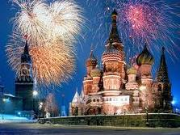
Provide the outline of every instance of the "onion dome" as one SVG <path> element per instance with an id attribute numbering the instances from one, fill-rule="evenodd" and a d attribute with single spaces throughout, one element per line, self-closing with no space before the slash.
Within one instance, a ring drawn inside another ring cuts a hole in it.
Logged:
<path id="1" fill-rule="evenodd" d="M 113 39 L 110 39 L 110 43 L 109 44 L 106 48 L 106 51 L 105 49 L 104 55 L 109 54 L 119 54 L 119 50 L 116 49 L 113 44 Z"/>
<path id="2" fill-rule="evenodd" d="M 28 45 L 26 40 L 26 45 L 25 45 L 23 54 L 21 56 L 21 62 L 24 63 L 30 63 L 31 62 L 31 58 L 29 52 L 29 50 Z"/>
<path id="3" fill-rule="evenodd" d="M 138 66 L 139 64 L 139 66 L 145 64 L 152 65 L 154 61 L 154 59 L 152 55 L 148 50 L 146 44 L 143 50 L 139 55 L 136 60 Z"/>
<path id="4" fill-rule="evenodd" d="M 132 67 L 127 70 L 127 74 L 137 74 L 137 69 L 136 71 L 135 67 Z"/>
<path id="5" fill-rule="evenodd" d="M 97 65 L 96 68 L 92 69 L 91 72 L 91 77 L 100 77 L 101 75 L 101 71 L 98 67 Z"/>
<path id="6" fill-rule="evenodd" d="M 96 66 L 97 64 L 97 60 L 93 53 L 93 51 L 92 49 L 89 57 L 86 62 L 86 66 Z"/>

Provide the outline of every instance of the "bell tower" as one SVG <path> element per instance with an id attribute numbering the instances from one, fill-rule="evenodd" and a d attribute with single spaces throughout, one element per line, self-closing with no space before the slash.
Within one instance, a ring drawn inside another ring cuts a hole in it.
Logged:
<path id="1" fill-rule="evenodd" d="M 21 63 L 19 71 L 16 77 L 15 84 L 15 90 L 16 96 L 23 98 L 23 110 L 24 110 L 28 111 L 33 110 L 33 81 L 32 74 L 31 70 L 32 70 L 31 62 L 31 58 L 29 53 L 29 49 L 28 47 L 27 40 L 24 48 L 24 51 L 21 56 Z"/>
<path id="2" fill-rule="evenodd" d="M 104 53 L 103 54 L 102 59 L 103 69 L 104 67 L 103 85 L 105 90 L 118 90 L 122 89 L 125 81 L 125 66 L 126 64 L 124 60 L 124 51 L 123 49 L 124 47 L 120 38 L 117 27 L 117 17 L 118 15 L 115 9 L 112 13 L 111 18 L 112 16 L 112 22 L 111 31 L 106 45 L 106 49 Z"/>
<path id="3" fill-rule="evenodd" d="M 87 95 L 88 93 L 92 93 L 93 79 L 92 75 L 91 77 L 91 72 L 95 69 L 97 64 L 97 60 L 93 53 L 93 51 L 92 49 L 89 57 L 86 62 L 87 75 L 84 77 L 83 85 L 84 89 L 84 94 Z"/>

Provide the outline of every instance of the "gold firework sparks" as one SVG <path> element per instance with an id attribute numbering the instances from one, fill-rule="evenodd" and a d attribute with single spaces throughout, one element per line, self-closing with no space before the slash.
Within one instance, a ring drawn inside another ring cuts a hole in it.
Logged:
<path id="1" fill-rule="evenodd" d="M 80 32 L 83 19 L 80 8 L 75 2 L 71 1 L 56 1 L 50 5 L 46 4 L 43 0 L 12 0 L 15 4 L 19 6 L 20 10 L 19 10 L 14 18 L 14 26 L 13 33 L 7 46 L 6 50 L 8 58 L 9 63 L 12 67 L 12 68 L 18 72 L 20 65 L 20 57 L 22 53 L 25 43 L 21 37 L 28 36 L 28 42 L 32 61 L 33 75 L 37 80 L 40 84 L 50 85 L 48 84 L 59 84 L 67 80 L 71 75 L 74 70 L 74 58 L 75 54 L 74 51 L 75 49 L 74 44 L 76 37 Z"/>
<path id="2" fill-rule="evenodd" d="M 74 70 L 74 61 L 75 63 L 73 49 L 68 46 L 65 45 L 64 46 L 62 42 L 60 47 L 59 43 L 63 41 L 57 41 L 53 44 L 49 45 L 50 44 L 45 44 L 41 46 L 29 46 L 30 53 L 32 61 L 32 71 L 33 75 L 37 80 L 40 84 L 42 84 L 49 85 L 54 83 L 56 84 L 60 84 L 60 82 L 64 82 L 69 78 L 70 78 L 72 73 Z M 20 67 L 21 59 L 21 55 L 23 52 L 24 47 L 25 43 L 19 36 L 18 34 L 12 34 L 14 35 L 7 46 L 6 50 L 9 62 L 9 63 L 13 68 L 18 73 Z"/>

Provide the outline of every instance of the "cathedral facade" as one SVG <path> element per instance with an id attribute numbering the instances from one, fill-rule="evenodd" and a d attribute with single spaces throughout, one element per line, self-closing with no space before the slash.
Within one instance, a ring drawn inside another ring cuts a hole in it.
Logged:
<path id="1" fill-rule="evenodd" d="M 172 112 L 172 107 L 171 103 L 172 99 L 171 92 L 171 84 L 169 80 L 168 73 L 165 56 L 165 49 L 162 47 L 162 51 L 160 63 L 156 78 L 154 81 L 151 72 L 154 59 L 152 55 L 147 48 L 147 43 L 141 53 L 136 57 L 136 63 L 129 67 L 128 69 L 125 60 L 124 46 L 118 33 L 116 18 L 117 20 L 117 12 L 114 10 L 112 14 L 112 23 L 110 35 L 107 42 L 105 46 L 106 47 L 101 60 L 103 67 L 99 68 L 97 59 L 94 55 L 92 49 L 89 57 L 86 62 L 86 67 L 87 73 L 84 78 L 83 85 L 83 89 L 80 94 L 76 91 L 73 99 L 69 107 L 69 115 L 96 115 L 98 114 L 111 115 L 128 113 L 151 112 Z"/>

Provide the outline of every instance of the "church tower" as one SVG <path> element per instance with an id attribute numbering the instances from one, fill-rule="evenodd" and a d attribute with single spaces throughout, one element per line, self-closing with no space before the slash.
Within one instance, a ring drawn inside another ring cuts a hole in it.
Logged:
<path id="1" fill-rule="evenodd" d="M 19 71 L 15 81 L 15 90 L 16 96 L 24 98 L 23 99 L 23 110 L 24 110 L 28 111 L 33 110 L 33 80 L 31 70 L 32 70 L 31 63 L 31 57 L 30 57 L 28 45 L 26 40 L 26 44 L 25 45 L 23 54 L 21 56 L 21 63 Z"/>
<path id="2" fill-rule="evenodd" d="M 120 38 L 117 27 L 117 17 L 118 15 L 115 9 L 112 13 L 112 23 L 110 35 L 107 42 L 105 51 L 104 52 L 102 56 L 103 74 L 103 91 L 101 92 L 102 94 L 103 101 L 102 108 L 104 113 L 107 114 L 113 114 L 119 112 L 120 112 L 123 110 L 123 106 L 127 106 L 125 105 L 126 103 L 125 102 L 129 102 L 129 96 L 122 96 L 120 95 L 124 92 L 125 80 L 125 66 L 126 64 L 124 58 L 124 47 Z M 119 101 L 124 100 L 126 101 L 124 102 L 125 103 L 117 103 L 118 99 Z"/>
<path id="3" fill-rule="evenodd" d="M 158 84 L 158 88 L 156 93 L 157 93 L 159 97 L 158 96 L 159 100 L 159 106 L 158 104 L 159 109 L 161 109 L 165 112 L 170 112 L 172 111 L 172 107 L 171 103 L 172 99 L 171 92 L 171 84 L 169 80 L 168 73 L 167 65 L 166 62 L 165 53 L 165 49 L 163 46 L 162 51 L 160 62 L 160 65 L 158 70 L 157 77 L 156 79 Z M 157 107 L 157 104 L 156 105 Z"/>
<path id="4" fill-rule="evenodd" d="M 93 83 L 93 77 L 91 75 L 91 71 L 92 73 L 93 69 L 95 69 L 97 65 L 97 60 L 93 53 L 93 50 L 91 50 L 90 55 L 86 62 L 87 74 L 84 78 L 83 85 L 84 89 L 83 87 L 84 91 L 84 94 L 87 95 L 89 95 L 87 94 L 94 92 L 92 91 Z"/>
<path id="5" fill-rule="evenodd" d="M 117 28 L 117 12 L 114 10 L 112 14 L 112 26 L 109 38 L 106 45 L 106 49 L 104 53 L 103 54 L 102 59 L 103 69 L 104 67 L 103 82 L 104 90 L 106 91 L 113 90 L 117 90 L 117 91 L 123 88 L 124 81 L 125 77 L 125 73 L 124 68 L 125 67 L 124 54 L 122 42 L 119 36 Z M 119 93 L 116 93 L 116 95 L 119 95 Z"/>
<path id="6" fill-rule="evenodd" d="M 146 43 L 143 50 L 138 56 L 136 60 L 138 67 L 139 65 L 138 72 L 139 84 L 140 84 L 139 88 L 141 92 L 140 93 L 140 98 L 141 106 L 143 110 L 147 110 L 151 111 L 154 106 L 152 90 L 153 80 L 151 70 L 152 72 L 152 66 L 154 62 L 154 59 L 152 54 L 151 54 L 147 48 L 147 43 Z"/>

